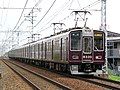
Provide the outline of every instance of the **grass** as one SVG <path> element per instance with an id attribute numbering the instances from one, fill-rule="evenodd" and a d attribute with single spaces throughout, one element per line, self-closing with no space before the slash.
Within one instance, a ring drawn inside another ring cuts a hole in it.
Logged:
<path id="1" fill-rule="evenodd" d="M 116 81 L 120 81 L 120 76 L 110 75 L 109 74 L 109 79 Z"/>
<path id="2" fill-rule="evenodd" d="M 109 73 L 108 78 L 115 81 L 120 81 L 120 76 L 114 75 L 112 71 L 113 70 L 108 69 L 108 75 Z"/>

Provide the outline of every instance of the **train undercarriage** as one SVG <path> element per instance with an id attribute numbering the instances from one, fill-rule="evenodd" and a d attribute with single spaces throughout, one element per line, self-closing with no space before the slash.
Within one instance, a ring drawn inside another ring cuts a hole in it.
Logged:
<path id="1" fill-rule="evenodd" d="M 102 69 L 102 65 L 90 63 L 84 63 L 77 65 L 79 64 L 73 64 L 63 63 L 50 61 L 40 60 L 31 59 L 23 58 L 11 58 L 11 59 L 19 61 L 32 65 L 39 67 L 41 67 L 51 70 L 59 71 L 60 72 L 69 73 L 75 75 L 95 75 L 100 76 L 104 73 Z"/>

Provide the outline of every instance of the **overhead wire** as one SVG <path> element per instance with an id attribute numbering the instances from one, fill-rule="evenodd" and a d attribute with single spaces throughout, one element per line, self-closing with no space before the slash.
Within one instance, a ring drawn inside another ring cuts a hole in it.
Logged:
<path id="1" fill-rule="evenodd" d="M 8 9 L 5 16 L 5 18 L 4 22 L 2 26 L 4 26 L 7 18 L 8 13 Z M 7 41 L 7 39 L 8 33 L 5 33 L 5 37 Z M 8 2 L 7 8 L 8 6 L 9 8 L 10 0 Z M 3 43 L 6 43 L 4 41 L 0 44 L 3 45 Z M 5 0 L 3 0 L 3 1 L 4 1 Z"/>
<path id="2" fill-rule="evenodd" d="M 50 17 L 51 18 L 48 22 L 39 29 L 38 32 L 44 31 L 45 30 L 44 27 L 50 23 L 60 12 L 61 14 L 61 10 L 63 12 L 69 5 L 68 1 L 69 2 L 68 0 L 67 2 L 63 3 L 65 4 L 61 6 L 63 7 L 59 8 L 61 9 L 57 11 L 49 17 L 48 17 L 47 21 Z M 67 6 L 67 4 L 68 4 L 68 5 Z M 50 26 L 49 25 L 49 27 L 50 27 Z"/>
<path id="3" fill-rule="evenodd" d="M 41 0 L 39 0 L 32 8 L 30 12 L 27 14 L 30 15 L 31 13 L 35 8 L 36 7 L 43 1 Z M 17 28 L 17 31 L 19 29 L 26 19 L 26 17 L 19 25 Z M 15 42 L 17 39 L 16 37 Z"/>
<path id="4" fill-rule="evenodd" d="M 35 26 L 32 27 L 35 28 L 45 17 L 51 9 L 55 3 L 57 1 L 55 0 L 54 1 L 50 7 L 44 15 L 38 22 Z"/>
<path id="5" fill-rule="evenodd" d="M 37 7 L 42 1 L 43 0 L 39 0 L 33 7 L 29 13 L 28 15 L 30 15 L 33 9 L 35 9 L 35 7 Z M 17 29 L 18 30 L 24 22 L 26 19 L 26 17 L 20 24 Z M 16 37 L 16 39 L 17 39 L 17 38 Z"/>
<path id="6" fill-rule="evenodd" d="M 100 0 L 96 0 L 98 1 L 95 1 L 88 5 L 80 9 L 81 10 L 82 10 L 93 7 L 94 6 L 99 3 L 100 3 Z M 61 22 L 67 19 L 68 17 L 69 19 L 72 14 L 71 12 L 70 15 L 69 15 L 58 22 Z M 43 29 L 46 24 L 42 27 L 43 28 L 38 29 L 41 30 L 39 32 L 43 31 L 47 28 Z M 72 0 L 69 6 L 69 11 L 71 6 L 71 5 L 73 2 L 73 0 Z M 50 22 L 53 18 L 47 23 L 47 24 L 50 23 Z M 67 5 L 66 9 L 68 7 Z M 78 0 L 76 1 L 79 2 Z M 79 5 L 80 7 L 80 2 Z M 49 25 L 49 27 L 50 27 L 50 26 Z"/>
<path id="7" fill-rule="evenodd" d="M 23 10 L 20 16 L 18 21 L 17 22 L 15 26 L 12 30 L 13 32 L 17 31 L 15 30 L 17 26 L 19 27 L 16 29 L 20 29 L 19 28 L 25 20 L 25 19 L 21 22 L 19 26 L 18 25 L 22 16 L 23 13 L 25 9 L 28 2 L 28 0 L 26 0 L 26 2 L 24 6 Z M 32 9 L 34 9 L 37 5 L 38 7 L 39 3 L 43 0 L 39 0 L 34 6 Z M 12 35 L 7 38 L 7 39 L 11 38 Z M 31 11 L 32 11 L 32 10 L 31 9 Z"/>
<path id="8" fill-rule="evenodd" d="M 15 30 L 21 19 L 26 6 L 28 2 L 28 0 L 26 0 L 26 2 L 23 9 L 19 18 L 14 28 L 12 29 Z"/>
<path id="9" fill-rule="evenodd" d="M 7 15 L 8 12 L 8 10 L 6 13 L 4 22 L 2 26 L 2 28 L 5 24 L 7 17 L 8 13 Z M 5 33 L 5 37 L 7 41 L 7 39 L 8 33 Z M 7 5 L 9 8 L 10 0 L 8 1 L 8 5 Z M 5 43 L 4 39 L 1 44 L 2 46 L 4 42 Z M 4 0 L 3 1 L 3 8 L 4 6 Z M 3 16 L 3 12 L 2 10 L 2 14 Z M 1 16 L 1 18 L 2 18 L 2 17 Z M 2 22 L 2 21 L 1 20 L 1 22 Z"/>
<path id="10" fill-rule="evenodd" d="M 55 0 L 54 1 L 50 7 L 44 15 L 33 28 L 35 28 L 45 17 L 49 12 L 55 3 L 57 1 Z M 22 16 L 22 13 L 25 11 L 23 10 L 19 19 L 16 25 L 13 30 L 14 31 L 18 25 Z M 86 8 L 89 8 L 93 6 L 94 5 L 96 5 L 96 3 L 94 3 L 92 4 L 87 6 L 81 9 L 82 10 Z M 65 19 L 64 17 L 64 20 L 70 16 L 71 15 L 67 16 Z M 45 29 L 41 28 L 42 29 L 44 29 L 40 31 L 42 31 L 46 29 L 45 27 Z M 53 19 L 54 18 L 50 19 L 50 21 L 48 23 Z M 20 23 L 19 28 L 21 25 Z M 29 0 L 25 1 L 27 2 Z M 54 15 L 57 16 L 57 14 Z M 42 0 L 38 0 L 40 1 Z M 97 0 L 99 1 L 101 0 Z M 47 28 L 49 28 L 48 26 Z M 72 1 L 73 1 L 74 0 L 72 0 Z M 79 0 L 77 0 L 77 1 L 78 1 Z M 26 7 L 26 4 L 25 5 Z M 37 4 L 36 5 L 37 7 Z M 34 8 L 33 7 L 33 9 L 34 9 Z M 18 29 L 18 28 L 17 27 L 17 29 Z"/>
<path id="11" fill-rule="evenodd" d="M 34 8 L 37 7 L 42 0 L 39 0 L 33 7 L 29 13 L 28 16 Z M 20 27 L 26 19 L 26 17 L 20 24 L 17 29 L 21 28 Z"/>
<path id="12" fill-rule="evenodd" d="M 80 9 L 81 10 L 87 10 L 87 8 L 90 8 L 98 4 L 99 2 L 100 4 L 100 0 L 98 0 L 94 2 Z M 69 14 L 66 18 L 65 16 L 62 20 L 59 21 L 67 20 L 65 19 L 69 18 Z M 70 15 L 72 14 L 71 12 Z M 69 9 L 70 11 L 70 8 Z"/>
<path id="13" fill-rule="evenodd" d="M 86 10 L 84 9 L 90 8 L 98 4 L 98 2 L 99 4 L 101 0 L 98 0 L 88 5 L 87 6 L 82 8 L 81 10 Z"/>
<path id="14" fill-rule="evenodd" d="M 1 18 L 0 23 L 1 21 L 1 25 L 2 27 L 2 23 L 3 15 L 3 11 L 2 9 Z M 3 4 L 4 7 L 4 0 L 3 0 L 2 4 Z"/>
<path id="15" fill-rule="evenodd" d="M 5 16 L 4 24 L 4 26 L 7 18 L 8 12 L 8 9 Z M 7 8 L 8 6 L 9 8 L 10 2 L 10 0 L 8 2 Z"/>
<path id="16" fill-rule="evenodd" d="M 26 0 L 24 7 L 18 20 L 15 26 L 12 30 L 13 32 L 15 30 L 20 21 L 24 11 L 26 6 L 28 2 L 28 0 Z M 12 35 L 7 38 L 9 39 Z M 3 46 L 5 43 L 4 41 Z"/>

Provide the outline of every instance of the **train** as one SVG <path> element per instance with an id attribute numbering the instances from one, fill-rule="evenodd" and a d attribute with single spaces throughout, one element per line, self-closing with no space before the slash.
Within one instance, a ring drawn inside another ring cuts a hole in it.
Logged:
<path id="1" fill-rule="evenodd" d="M 35 41 L 25 44 L 18 48 L 10 50 L 8 53 L 8 57 L 11 59 L 20 60 L 20 61 L 32 64 L 46 68 L 64 72 L 69 72 L 72 74 L 96 74 L 98 75 L 103 73 L 103 67 L 105 63 L 105 32 L 101 30 L 95 30 L 91 29 L 88 27 L 73 27 L 75 28 L 70 28 L 59 32 L 52 35 L 48 37 L 42 38 L 36 41 Z"/>
<path id="2" fill-rule="evenodd" d="M 27 43 L 18 48 L 10 50 L 8 53 L 8 57 L 11 59 L 13 59 L 21 61 L 26 63 L 31 64 L 49 69 L 50 69 L 62 72 L 68 72 L 71 74 L 77 75 L 80 74 L 82 75 L 87 74 L 100 75 L 104 73 L 104 69 L 106 61 L 105 62 L 106 48 L 105 43 L 106 39 L 105 36 L 105 31 L 99 30 L 95 30 L 90 28 L 86 26 L 87 18 L 85 18 L 85 16 L 88 12 L 90 15 L 90 12 L 88 11 L 73 11 L 73 13 L 75 13 L 76 17 L 75 15 L 76 20 L 75 27 L 69 28 L 53 34 L 47 37 L 42 38 L 36 41 L 30 42 Z M 84 23 L 84 26 L 82 27 L 78 27 L 77 24 L 78 18 L 76 18 L 77 14 L 78 14 L 80 13 L 84 14 L 84 19 L 82 19 Z"/>

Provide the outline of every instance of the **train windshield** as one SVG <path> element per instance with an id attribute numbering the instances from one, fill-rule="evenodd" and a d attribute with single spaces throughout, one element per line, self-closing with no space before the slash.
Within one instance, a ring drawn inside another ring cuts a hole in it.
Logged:
<path id="1" fill-rule="evenodd" d="M 83 52 L 86 53 L 91 53 L 92 51 L 92 37 L 83 37 Z"/>
<path id="2" fill-rule="evenodd" d="M 81 31 L 73 31 L 73 33 L 72 31 L 70 35 L 71 39 L 71 50 L 80 50 L 81 48 L 81 43 L 80 45 L 81 39 Z"/>
<path id="3" fill-rule="evenodd" d="M 94 32 L 94 50 L 103 50 L 104 39 L 103 36 L 104 36 L 102 32 Z"/>

